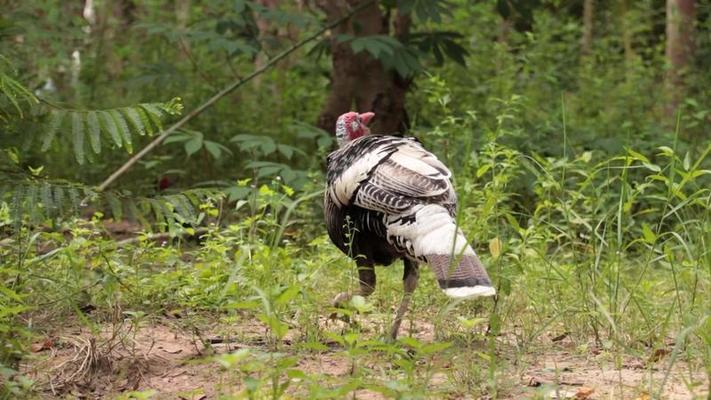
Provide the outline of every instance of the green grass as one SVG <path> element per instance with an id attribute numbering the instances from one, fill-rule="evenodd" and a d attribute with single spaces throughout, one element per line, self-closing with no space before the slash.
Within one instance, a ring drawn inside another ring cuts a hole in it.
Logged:
<path id="1" fill-rule="evenodd" d="M 401 264 L 378 269 L 378 290 L 364 303 L 357 300 L 345 313 L 350 323 L 328 321 L 331 297 L 344 289 L 358 287 L 354 264 L 331 245 L 321 228 L 317 193 L 297 194 L 277 183 L 257 191 L 246 209 L 222 211 L 231 222 L 222 227 L 210 226 L 201 244 L 172 239 L 166 245 L 143 239 L 120 245 L 102 235 L 101 219 L 64 221 L 62 233 L 28 231 L 2 244 L 2 276 L 5 283 L 1 334 L 16 346 L 3 348 L 6 391 L 46 396 L 46 386 L 31 366 L 46 357 L 39 353 L 28 356 L 29 343 L 81 326 L 99 343 L 110 340 L 99 333 L 108 326 L 128 326 L 128 337 L 167 321 L 181 331 L 202 337 L 217 333 L 240 338 L 245 345 L 235 352 L 205 348 L 199 359 L 225 380 L 212 389 L 230 398 L 341 397 L 376 392 L 388 398 L 487 396 L 494 398 L 546 397 L 555 386 L 527 387 L 520 383 L 527 371 L 540 367 L 544 359 L 573 357 L 580 372 L 589 364 L 620 373 L 616 398 L 644 391 L 667 399 L 670 382 L 693 393 L 702 393 L 711 373 L 711 251 L 710 191 L 703 184 L 702 160 L 691 160 L 662 147 L 657 154 L 647 156 L 631 151 L 608 160 L 596 160 L 588 152 L 571 159 L 524 155 L 497 143 L 495 135 L 456 177 L 461 199 L 460 220 L 499 288 L 497 300 L 450 303 L 440 292 L 426 267 L 398 342 L 389 344 L 383 340 L 401 293 Z M 302 360 L 326 357 L 348 365 L 344 372 L 334 375 L 310 371 Z M 630 360 L 641 360 L 648 376 L 631 389 L 622 374 Z M 512 189 L 526 181 L 534 196 L 524 200 Z M 202 207 L 209 216 L 220 213 L 217 202 Z M 256 324 L 262 333 L 257 340 L 248 328 Z M 28 382 L 18 370 L 34 376 L 36 383 Z M 678 370 L 685 371 L 685 384 L 679 384 Z M 523 212 L 522 203 L 531 202 L 530 213 Z M 58 248 L 44 257 L 39 249 Z M 662 357 L 653 362 L 647 361 L 656 353 Z M 549 340 L 562 334 L 562 343 Z"/>

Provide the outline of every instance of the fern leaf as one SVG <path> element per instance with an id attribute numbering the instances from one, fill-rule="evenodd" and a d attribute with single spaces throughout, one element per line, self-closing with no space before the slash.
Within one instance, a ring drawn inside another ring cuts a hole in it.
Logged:
<path id="1" fill-rule="evenodd" d="M 150 199 L 149 202 L 150 206 L 152 209 L 155 216 L 156 224 L 160 225 L 162 224 L 166 224 L 167 222 L 167 217 L 163 212 L 163 210 L 160 202 L 154 199 Z"/>
<path id="2" fill-rule="evenodd" d="M 111 209 L 112 215 L 114 220 L 118 221 L 118 220 L 122 219 L 123 215 L 123 207 L 122 203 L 118 197 L 109 192 L 108 191 L 105 195 Z"/>
<path id="3" fill-rule="evenodd" d="M 22 220 L 24 212 L 23 204 L 24 187 L 21 185 L 17 185 L 12 202 L 11 208 L 11 212 L 12 220 L 14 227 L 15 231 L 19 231 L 22 224 Z"/>
<path id="4" fill-rule="evenodd" d="M 81 202 L 81 198 L 78 189 L 74 187 L 71 187 L 68 192 L 70 200 L 70 204 L 73 212 L 77 212 L 77 207 L 80 203 Z"/>
<path id="5" fill-rule="evenodd" d="M 38 100 L 31 91 L 26 88 L 21 84 L 3 73 L 0 73 L 0 93 L 12 104 L 20 118 L 24 118 L 22 107 L 20 104 L 21 101 L 33 104 L 38 103 Z"/>
<path id="6" fill-rule="evenodd" d="M 37 224 L 40 219 L 37 204 L 38 206 L 38 190 L 36 185 L 30 184 L 27 188 L 27 193 L 25 197 L 27 201 L 26 208 L 25 208 L 28 213 L 31 224 Z"/>
<path id="7" fill-rule="evenodd" d="M 148 222 L 145 217 L 144 213 L 139 210 L 134 201 L 129 201 L 126 203 L 129 213 L 130 217 L 135 220 L 139 221 L 142 225 L 147 226 Z"/>
<path id="8" fill-rule="evenodd" d="M 175 236 L 177 232 L 176 231 L 176 227 L 175 220 L 178 219 L 179 221 L 183 219 L 178 216 L 177 219 L 174 207 L 170 202 L 158 200 L 157 202 L 159 205 L 165 217 L 165 221 L 167 229 L 171 236 Z"/>
<path id="9" fill-rule="evenodd" d="M 139 112 L 136 108 L 130 107 L 126 107 L 121 109 L 123 113 L 130 122 L 131 124 L 136 130 L 142 136 L 146 134 L 146 129 L 143 123 Z"/>
<path id="10" fill-rule="evenodd" d="M 94 153 L 99 154 L 101 151 L 101 141 L 100 137 L 101 131 L 97 113 L 94 111 L 89 111 L 87 115 L 86 121 L 89 132 L 90 143 Z"/>
<path id="11" fill-rule="evenodd" d="M 181 195 L 177 195 L 175 196 L 171 196 L 168 200 L 174 205 L 175 209 L 185 222 L 193 224 L 195 223 L 195 214 L 194 210 L 185 196 Z"/>
<path id="12" fill-rule="evenodd" d="M 64 206 L 64 188 L 61 186 L 55 186 L 53 196 L 54 194 L 54 201 L 56 205 L 58 214 L 61 215 L 63 214 L 65 209 Z"/>
<path id="13" fill-rule="evenodd" d="M 76 113 L 72 113 L 72 134 L 74 146 L 74 154 L 79 164 L 84 164 L 84 120 L 80 113 L 74 112 Z"/>
<path id="14" fill-rule="evenodd" d="M 122 148 L 123 142 L 117 126 L 114 120 L 109 112 L 105 111 L 98 111 L 101 116 L 101 120 L 100 121 L 105 131 L 107 131 L 113 140 L 117 147 Z"/>
<path id="15" fill-rule="evenodd" d="M 53 212 L 56 207 L 52 194 L 52 188 L 50 184 L 45 182 L 41 188 L 40 195 L 42 202 L 44 208 L 47 216 L 52 216 Z"/>
<path id="16" fill-rule="evenodd" d="M 154 129 L 154 124 L 152 124 L 147 112 L 141 107 L 136 107 L 135 109 L 138 114 L 145 129 L 147 134 L 151 136 L 155 133 L 156 130 L 160 130 L 161 129 L 157 126 L 155 127 L 156 129 Z"/>
<path id="17" fill-rule="evenodd" d="M 159 131 L 163 129 L 162 124 L 162 120 L 167 114 L 159 107 L 153 104 L 148 104 L 144 103 L 139 105 L 144 110 L 146 115 L 148 118 L 156 128 Z"/>
<path id="18" fill-rule="evenodd" d="M 126 148 L 129 153 L 133 152 L 131 132 L 130 131 L 128 124 L 121 113 L 117 110 L 111 110 L 109 111 L 121 135 Z"/>
<path id="19" fill-rule="evenodd" d="M 50 119 L 48 124 L 47 129 L 43 137 L 41 149 L 43 152 L 48 150 L 55 137 L 58 130 L 66 113 L 60 110 L 52 110 L 50 113 Z"/>

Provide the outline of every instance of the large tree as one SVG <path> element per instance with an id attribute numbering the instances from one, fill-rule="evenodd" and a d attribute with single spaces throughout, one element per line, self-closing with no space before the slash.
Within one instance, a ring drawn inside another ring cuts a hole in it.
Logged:
<path id="1" fill-rule="evenodd" d="M 439 65 L 447 57 L 463 65 L 465 49 L 456 42 L 462 35 L 449 31 L 439 31 L 415 32 L 414 27 L 429 20 L 440 22 L 442 17 L 448 14 L 447 2 L 436 0 L 424 2 L 412 0 L 391 1 L 347 0 L 319 0 L 315 3 L 326 14 L 328 21 L 334 21 L 353 11 L 357 11 L 354 15 L 331 32 L 329 43 L 333 66 L 330 93 L 318 120 L 318 126 L 325 130 L 332 130 L 339 115 L 350 110 L 356 110 L 360 112 L 371 111 L 377 114 L 370 127 L 376 132 L 393 133 L 406 131 L 409 123 L 405 105 L 405 97 L 415 74 L 421 71 L 422 57 L 431 54 Z"/>
<path id="2" fill-rule="evenodd" d="M 394 17 L 382 11 L 378 2 L 372 2 L 352 18 L 335 29 L 330 40 L 333 67 L 331 79 L 332 84 L 330 93 L 318 121 L 318 126 L 326 130 L 332 129 L 339 115 L 352 109 L 362 112 L 375 111 L 376 117 L 371 125 L 375 132 L 403 132 L 407 128 L 408 120 L 405 108 L 405 94 L 410 84 L 410 80 L 399 76 L 397 72 L 385 70 L 382 62 L 366 51 L 355 52 L 350 40 L 343 40 L 345 36 L 360 37 L 389 35 L 392 29 L 396 38 L 403 39 L 408 34 L 411 22 L 410 16 L 396 12 Z M 319 0 L 317 4 L 326 13 L 328 20 L 335 20 L 347 13 L 349 8 L 357 6 L 360 0 L 347 0 L 343 1 Z"/>

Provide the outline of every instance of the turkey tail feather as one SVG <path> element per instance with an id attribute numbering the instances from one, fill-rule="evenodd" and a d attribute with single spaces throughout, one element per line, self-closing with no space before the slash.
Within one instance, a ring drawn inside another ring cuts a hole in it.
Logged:
<path id="1" fill-rule="evenodd" d="M 456 225 L 450 213 L 443 205 L 429 204 L 422 206 L 416 206 L 414 213 L 407 216 L 390 217 L 388 223 L 389 240 L 397 247 L 403 249 L 411 256 L 428 262 L 436 276 L 439 284 L 447 296 L 460 298 L 471 297 L 492 296 L 496 294 L 484 267 L 462 232 Z"/>
<path id="2" fill-rule="evenodd" d="M 493 296 L 496 292 L 482 264 L 476 255 L 464 255 L 460 257 L 441 254 L 431 254 L 425 256 L 436 276 L 441 289 L 450 297 L 472 297 Z"/>

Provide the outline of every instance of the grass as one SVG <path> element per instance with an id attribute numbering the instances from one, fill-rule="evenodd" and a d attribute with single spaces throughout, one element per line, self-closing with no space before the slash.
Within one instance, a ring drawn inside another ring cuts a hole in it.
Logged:
<path id="1" fill-rule="evenodd" d="M 461 165 L 456 178 L 460 199 L 459 223 L 472 240 L 497 285 L 499 295 L 494 301 L 450 302 L 440 292 L 426 267 L 397 343 L 383 341 L 401 294 L 401 265 L 378 269 L 378 288 L 368 300 L 357 297 L 339 319 L 329 319 L 331 298 L 341 290 L 357 288 L 355 265 L 330 244 L 321 226 L 318 189 L 297 193 L 277 182 L 256 189 L 251 198 L 228 211 L 220 199 L 202 205 L 205 215 L 226 224 L 208 226 L 200 242 L 176 238 L 156 242 L 147 234 L 120 244 L 106 233 L 101 213 L 91 220 L 66 220 L 55 232 L 24 230 L 22 235 L 3 240 L 0 250 L 4 286 L 0 332 L 10 345 L 2 350 L 5 396 L 51 397 L 82 393 L 128 398 L 221 395 L 227 398 L 537 398 L 566 397 L 590 385 L 599 398 L 703 398 L 708 395 L 711 372 L 711 197 L 705 165 L 711 146 L 696 161 L 665 146 L 646 156 L 631 150 L 605 161 L 588 152 L 556 158 L 518 152 L 502 144 L 513 131 L 506 116 L 473 158 L 458 159 L 459 153 L 444 154 L 450 165 Z M 452 120 L 437 128 L 433 141 L 447 141 L 461 120 Z M 193 387 L 185 389 L 167 377 L 189 375 Z M 12 220 L 4 206 L 0 220 L 9 225 Z"/>

